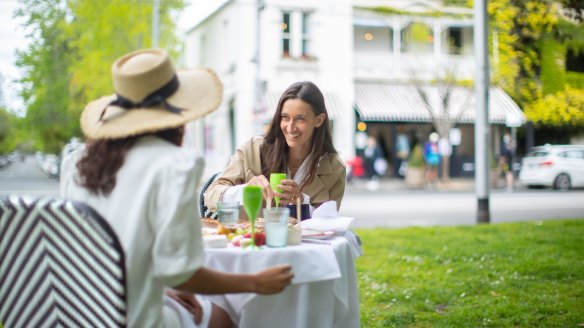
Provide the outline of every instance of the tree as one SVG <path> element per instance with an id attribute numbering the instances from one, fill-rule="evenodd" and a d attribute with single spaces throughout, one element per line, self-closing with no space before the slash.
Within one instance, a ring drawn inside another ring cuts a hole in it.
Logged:
<path id="1" fill-rule="evenodd" d="M 71 103 L 70 114 L 78 117 L 80 112 L 88 102 L 101 96 L 113 93 L 111 82 L 111 63 L 122 54 L 152 46 L 151 35 L 153 1 L 125 0 L 98 1 L 94 0 L 69 0 L 68 4 L 73 18 L 67 30 L 72 45 L 76 50 L 77 59 L 71 64 L 71 92 L 74 96 Z M 184 7 L 184 0 L 162 0 L 160 8 L 161 22 L 160 26 L 161 46 L 173 53 L 177 52 L 178 39 L 175 33 L 176 27 L 173 15 Z"/>
<path id="2" fill-rule="evenodd" d="M 473 93 L 466 85 L 464 81 L 458 81 L 452 71 L 447 70 L 443 77 L 437 79 L 434 83 L 437 93 L 433 94 L 427 89 L 425 84 L 416 78 L 413 79 L 413 83 L 431 119 L 432 124 L 440 137 L 442 142 L 448 142 L 449 131 L 456 126 L 471 104 Z M 445 183 L 449 180 L 450 162 L 450 154 L 441 154 L 442 168 L 442 179 Z"/>
<path id="3" fill-rule="evenodd" d="M 111 63 L 122 54 L 151 46 L 151 25 L 153 1 L 137 0 L 113 0 L 109 1 L 87 0 L 22 0 L 22 6 L 16 14 L 26 19 L 25 25 L 32 40 L 28 49 L 18 53 L 17 65 L 24 69 L 25 77 L 20 81 L 24 85 L 22 95 L 27 109 L 26 122 L 35 131 L 37 146 L 46 152 L 57 153 L 71 136 L 80 136 L 79 115 L 88 102 L 101 96 L 113 93 L 111 85 Z M 161 22 L 161 46 L 176 54 L 177 37 L 174 15 L 184 7 L 184 0 L 161 0 L 160 12 Z"/>
<path id="4" fill-rule="evenodd" d="M 564 91 L 560 91 L 554 94 L 550 94 L 526 106 L 525 113 L 528 118 L 533 122 L 547 125 L 557 127 L 573 128 L 575 130 L 584 129 L 584 90 L 567 87 Z"/>
<path id="5" fill-rule="evenodd" d="M 538 75 L 537 71 L 540 64 L 539 40 L 542 35 L 551 31 L 557 20 L 552 0 L 533 0 L 529 1 L 519 0 L 494 0 L 488 2 L 488 10 L 490 17 L 491 38 L 496 38 L 496 47 L 493 51 L 495 61 L 493 69 L 494 74 L 493 79 L 495 83 L 499 85 L 516 100 L 521 107 L 538 98 Z"/>
<path id="6" fill-rule="evenodd" d="M 8 141 L 11 133 L 11 119 L 10 115 L 7 111 L 0 107 L 0 155 L 11 151 Z"/>
<path id="7" fill-rule="evenodd" d="M 23 90 L 21 94 L 27 108 L 26 121 L 30 126 L 34 126 L 38 148 L 45 151 L 54 153 L 58 152 L 71 127 L 72 119 L 67 113 L 69 97 L 69 66 L 72 50 L 64 34 L 64 28 L 66 23 L 63 2 L 56 0 L 22 0 L 22 6 L 15 14 L 26 18 L 25 26 L 28 30 L 27 37 L 31 39 L 29 48 L 18 53 L 17 65 L 25 70 L 25 77 L 20 81 L 23 85 Z"/>

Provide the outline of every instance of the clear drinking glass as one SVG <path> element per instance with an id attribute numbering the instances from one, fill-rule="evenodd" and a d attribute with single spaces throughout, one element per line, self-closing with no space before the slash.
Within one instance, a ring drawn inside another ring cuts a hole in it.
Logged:
<path id="1" fill-rule="evenodd" d="M 231 232 L 235 232 L 239 218 L 239 211 L 240 207 L 238 202 L 217 202 L 218 215 L 218 219 L 221 224 Z"/>
<path id="2" fill-rule="evenodd" d="M 264 223 L 264 227 L 266 235 L 266 245 L 270 247 L 283 247 L 287 245 L 288 224 L 288 220 L 290 212 L 287 207 L 281 207 L 277 208 L 267 208 L 263 209 Z"/>

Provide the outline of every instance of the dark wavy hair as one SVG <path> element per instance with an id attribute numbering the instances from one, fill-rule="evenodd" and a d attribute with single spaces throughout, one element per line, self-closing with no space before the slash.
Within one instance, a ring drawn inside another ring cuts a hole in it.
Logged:
<path id="1" fill-rule="evenodd" d="M 326 108 L 323 94 L 315 84 L 309 81 L 295 82 L 286 89 L 279 100 L 276 111 L 270 124 L 270 128 L 265 137 L 265 139 L 260 151 L 261 155 L 262 170 L 262 174 L 269 179 L 270 173 L 279 172 L 284 172 L 287 166 L 289 149 L 284 135 L 280 127 L 282 109 L 285 102 L 290 99 L 300 99 L 310 105 L 315 115 L 325 113 L 325 119 L 322 125 L 315 128 L 312 138 L 312 151 L 314 156 L 308 166 L 308 173 L 300 185 L 301 189 L 311 183 L 316 175 L 316 169 L 321 156 L 328 154 L 336 154 L 337 152 L 333 144 L 329 118 Z"/>
<path id="2" fill-rule="evenodd" d="M 87 142 L 87 147 L 85 152 L 81 159 L 76 164 L 79 174 L 78 184 L 87 189 L 94 195 L 109 195 L 115 186 L 117 173 L 124 163 L 125 158 L 130 149 L 132 148 L 138 139 L 146 135 L 155 135 L 178 146 L 181 145 L 184 132 L 184 127 L 180 127 L 139 135 L 119 139 L 103 140 L 91 140 Z"/>

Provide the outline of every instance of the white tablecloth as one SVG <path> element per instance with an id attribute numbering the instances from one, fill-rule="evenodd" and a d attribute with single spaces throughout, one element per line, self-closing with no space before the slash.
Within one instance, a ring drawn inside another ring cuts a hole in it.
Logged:
<path id="1" fill-rule="evenodd" d="M 289 263 L 293 266 L 294 280 L 282 293 L 268 296 L 252 294 L 233 294 L 208 296 L 213 302 L 227 311 L 233 321 L 242 328 L 280 327 L 324 328 L 328 327 L 343 328 L 354 328 L 360 326 L 358 291 L 355 267 L 348 241 L 343 237 L 335 237 L 326 241 L 331 245 L 306 243 L 296 246 L 288 246 L 284 248 L 266 248 L 256 251 L 248 251 L 240 248 L 206 249 L 205 266 L 218 270 L 235 273 L 254 273 L 273 265 L 284 263 Z"/>

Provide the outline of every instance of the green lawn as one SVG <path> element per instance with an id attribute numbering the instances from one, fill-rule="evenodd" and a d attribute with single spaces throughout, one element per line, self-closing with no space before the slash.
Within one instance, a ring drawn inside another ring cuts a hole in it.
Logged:
<path id="1" fill-rule="evenodd" d="M 364 255 L 356 261 L 359 283 L 361 322 L 363 327 L 584 327 L 584 220 L 552 220 L 531 222 L 454 227 L 445 227 L 357 230 L 364 244 Z"/>

